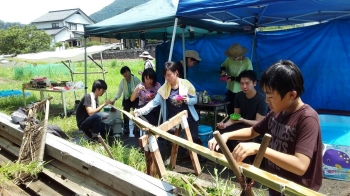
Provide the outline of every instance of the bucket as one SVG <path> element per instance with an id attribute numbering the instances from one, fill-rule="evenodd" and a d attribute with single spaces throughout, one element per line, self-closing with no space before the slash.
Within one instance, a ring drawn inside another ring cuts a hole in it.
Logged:
<path id="1" fill-rule="evenodd" d="M 208 148 L 208 142 L 213 136 L 213 130 L 211 126 L 203 125 L 199 125 L 198 130 L 198 135 L 201 141 L 203 146 L 207 148 Z"/>

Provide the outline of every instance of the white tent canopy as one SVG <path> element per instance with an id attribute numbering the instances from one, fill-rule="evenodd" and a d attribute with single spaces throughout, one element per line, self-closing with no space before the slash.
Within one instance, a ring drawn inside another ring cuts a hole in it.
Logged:
<path id="1" fill-rule="evenodd" d="M 22 66 L 30 64 L 40 64 L 55 63 L 65 61 L 71 61 L 73 62 L 84 61 L 84 57 L 85 53 L 84 48 L 76 48 L 74 49 L 70 49 L 57 51 L 53 51 L 36 53 L 24 54 L 15 56 L 7 55 L 0 55 L 0 67 L 4 67 L 8 68 Z M 115 47 L 115 44 L 109 44 L 107 45 L 95 46 L 87 47 L 87 56 L 97 53 L 99 53 L 110 48 Z"/>

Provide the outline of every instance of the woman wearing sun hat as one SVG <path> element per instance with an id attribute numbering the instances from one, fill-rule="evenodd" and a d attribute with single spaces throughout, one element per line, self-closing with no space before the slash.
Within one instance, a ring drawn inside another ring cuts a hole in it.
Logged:
<path id="1" fill-rule="evenodd" d="M 199 56 L 198 52 L 194 50 L 187 50 L 186 52 L 185 50 L 186 68 L 186 73 L 188 73 L 188 67 L 192 67 L 196 65 L 199 62 L 203 60 L 199 57 Z M 184 69 L 183 60 L 179 61 L 175 64 L 178 66 L 178 72 L 179 76 L 177 77 L 184 79 Z"/>
<path id="2" fill-rule="evenodd" d="M 225 61 L 222 63 L 221 68 L 221 76 L 227 74 L 228 78 L 226 87 L 228 91 L 227 90 L 226 97 L 227 95 L 226 100 L 231 102 L 230 103 L 228 109 L 229 114 L 233 113 L 234 109 L 234 98 L 236 93 L 241 91 L 241 88 L 238 80 L 238 76 L 242 71 L 249 70 L 253 70 L 252 64 L 249 58 L 245 57 L 244 55 L 248 52 L 247 48 L 243 47 L 240 44 L 236 43 L 230 46 L 224 53 L 227 57 Z"/>
<path id="3" fill-rule="evenodd" d="M 154 69 L 154 65 L 152 61 L 154 58 L 150 55 L 148 51 L 144 51 L 144 53 L 143 51 L 141 55 L 138 56 L 141 58 L 145 61 L 144 64 L 144 70 L 148 68 L 150 68 Z"/>

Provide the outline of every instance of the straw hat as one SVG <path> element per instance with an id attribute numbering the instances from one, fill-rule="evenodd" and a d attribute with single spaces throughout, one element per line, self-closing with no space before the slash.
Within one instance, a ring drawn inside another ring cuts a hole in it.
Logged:
<path id="1" fill-rule="evenodd" d="M 142 53 L 142 54 L 138 56 L 141 58 L 146 58 L 152 60 L 153 60 L 153 57 L 148 53 L 150 52 L 145 51 L 143 52 Z"/>
<path id="2" fill-rule="evenodd" d="M 247 48 L 241 46 L 240 44 L 236 43 L 237 44 L 233 44 L 223 53 L 228 57 L 238 57 L 243 56 L 248 52 Z"/>
<path id="3" fill-rule="evenodd" d="M 188 50 L 186 51 L 185 52 L 185 57 L 193 58 L 197 60 L 198 61 L 202 61 L 202 60 L 199 56 L 198 52 L 194 50 Z"/>

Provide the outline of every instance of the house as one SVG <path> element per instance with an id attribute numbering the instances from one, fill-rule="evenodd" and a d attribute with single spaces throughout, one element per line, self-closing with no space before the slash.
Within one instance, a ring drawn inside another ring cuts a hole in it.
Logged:
<path id="1" fill-rule="evenodd" d="M 81 10 L 82 9 L 77 8 L 75 9 L 60 10 L 54 11 L 50 11 L 46 14 L 38 18 L 31 22 L 31 24 L 36 26 L 38 30 L 39 29 L 45 30 L 47 34 L 49 34 L 52 38 L 52 46 L 56 43 L 61 42 L 63 46 L 65 43 L 69 43 L 69 47 L 77 46 L 81 46 L 81 41 L 83 37 L 84 33 L 84 25 L 94 24 L 94 21 L 88 16 Z"/>

